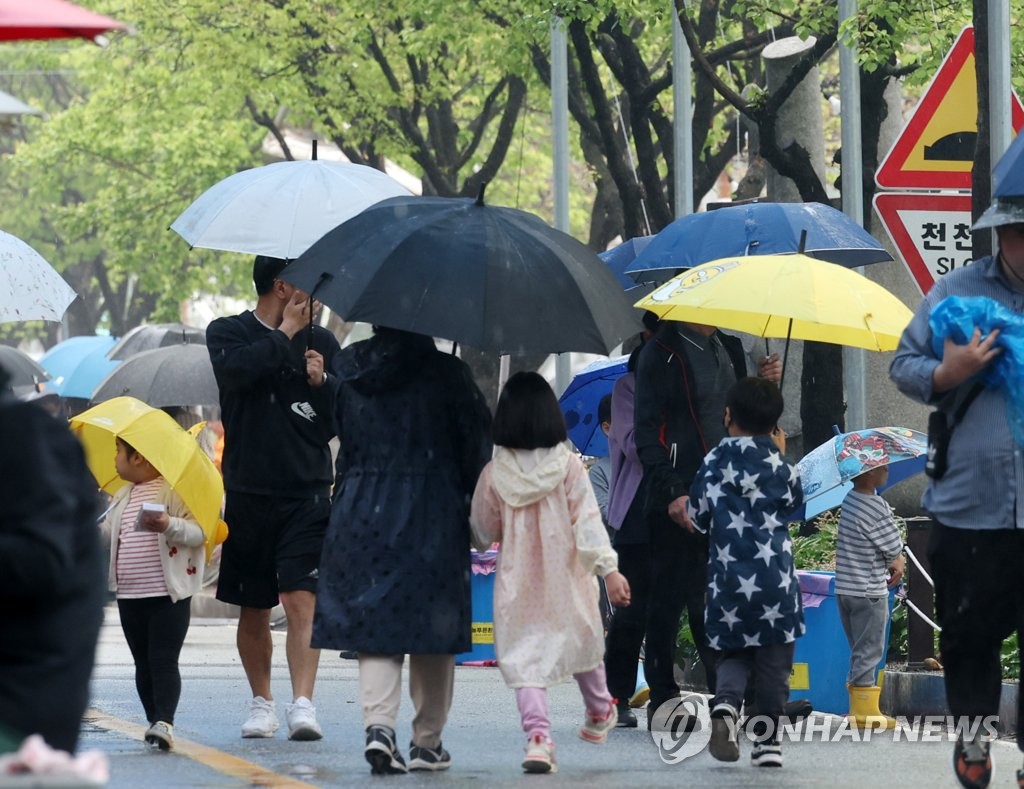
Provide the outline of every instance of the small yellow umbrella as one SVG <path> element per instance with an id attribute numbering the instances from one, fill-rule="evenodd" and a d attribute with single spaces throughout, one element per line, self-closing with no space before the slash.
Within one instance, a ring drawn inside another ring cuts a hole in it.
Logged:
<path id="1" fill-rule="evenodd" d="M 663 319 L 703 324 L 760 336 L 817 341 L 880 351 L 896 349 L 903 330 L 912 318 L 912 311 L 885 288 L 848 268 L 795 253 L 726 258 L 696 266 L 668 281 L 635 304 L 637 308 L 651 311 Z"/>
<path id="2" fill-rule="evenodd" d="M 220 473 L 196 441 L 194 433 L 184 430 L 171 416 L 132 397 L 115 397 L 91 408 L 71 419 L 71 429 L 83 443 L 88 465 L 101 489 L 112 495 L 127 483 L 117 475 L 114 462 L 116 451 L 115 438 L 120 438 L 132 446 L 150 462 L 178 494 L 195 517 L 206 536 L 206 553 L 208 562 L 215 546 L 227 537 L 227 527 L 220 517 L 224 488 Z"/>

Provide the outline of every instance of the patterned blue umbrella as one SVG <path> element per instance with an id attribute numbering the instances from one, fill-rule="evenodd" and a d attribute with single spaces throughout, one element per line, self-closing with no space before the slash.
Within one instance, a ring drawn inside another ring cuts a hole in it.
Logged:
<path id="1" fill-rule="evenodd" d="M 567 425 L 569 438 L 581 454 L 596 457 L 607 456 L 609 452 L 607 438 L 600 428 L 597 413 L 599 403 L 606 394 L 610 394 L 616 380 L 626 372 L 629 357 L 627 355 L 604 360 L 599 360 L 587 366 L 574 377 L 559 401 Z"/>
<path id="2" fill-rule="evenodd" d="M 808 453 L 798 464 L 805 503 L 804 519 L 809 518 L 841 504 L 847 492 L 853 487 L 852 478 L 875 467 L 889 466 L 889 478 L 879 492 L 924 470 L 927 457 L 927 437 L 924 433 L 903 427 L 880 427 L 838 434 Z"/>

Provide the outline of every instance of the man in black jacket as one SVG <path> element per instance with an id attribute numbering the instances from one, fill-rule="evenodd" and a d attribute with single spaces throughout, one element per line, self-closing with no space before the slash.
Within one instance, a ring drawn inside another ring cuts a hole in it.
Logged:
<path id="1" fill-rule="evenodd" d="M 726 393 L 735 381 L 746 375 L 746 360 L 741 341 L 710 326 L 666 321 L 658 332 L 644 347 L 637 360 L 635 412 L 637 452 L 645 471 L 637 496 L 642 499 L 650 559 L 636 572 L 647 573 L 645 673 L 650 688 L 649 719 L 658 706 L 680 693 L 674 677 L 675 649 L 680 618 L 684 605 L 688 610 L 691 633 L 707 672 L 709 688 L 714 689 L 715 654 L 706 644 L 703 621 L 707 557 L 706 537 L 687 530 L 686 503 L 690 484 L 704 456 L 724 437 L 723 413 Z M 776 381 L 781 377 L 781 363 L 775 354 L 758 362 L 758 375 Z M 633 587 L 634 579 L 623 570 Z"/>
<path id="2" fill-rule="evenodd" d="M 320 655 L 310 644 L 321 548 L 330 513 L 331 457 L 328 443 L 332 435 L 331 393 L 334 387 L 326 371 L 338 346 L 337 340 L 323 328 L 310 325 L 308 296 L 277 277 L 287 261 L 258 255 L 252 273 L 258 296 L 256 308 L 236 316 L 214 320 L 207 329 L 207 345 L 218 384 L 225 435 L 223 463 L 229 536 L 223 547 L 217 599 L 241 606 L 237 637 L 239 654 L 253 694 L 242 737 L 273 737 L 279 725 L 270 686 L 272 649 L 270 611 L 280 599 L 288 618 L 287 653 L 294 701 L 286 707 L 290 740 L 315 740 L 323 736 L 311 700 Z"/>

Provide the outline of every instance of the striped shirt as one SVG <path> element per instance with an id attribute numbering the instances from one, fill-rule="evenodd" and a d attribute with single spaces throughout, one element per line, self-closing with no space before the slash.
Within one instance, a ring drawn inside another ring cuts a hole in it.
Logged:
<path id="1" fill-rule="evenodd" d="M 888 567 L 902 552 L 902 541 L 890 506 L 880 495 L 860 493 L 852 489 L 846 496 L 842 504 L 838 529 L 836 556 L 836 594 L 860 597 L 884 597 L 887 593 Z"/>
<path id="2" fill-rule="evenodd" d="M 116 570 L 118 598 L 139 598 L 164 596 L 168 594 L 159 552 L 165 546 L 161 535 L 154 532 L 135 530 L 135 522 L 143 503 L 156 501 L 164 482 L 160 477 L 148 482 L 135 484 L 129 494 L 127 503 L 122 513 L 119 531 L 119 541 Z"/>

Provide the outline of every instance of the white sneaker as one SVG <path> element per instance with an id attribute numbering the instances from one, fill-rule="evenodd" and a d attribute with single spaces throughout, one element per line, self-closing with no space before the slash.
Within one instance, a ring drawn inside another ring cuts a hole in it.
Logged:
<path id="1" fill-rule="evenodd" d="M 290 740 L 305 741 L 318 740 L 322 738 L 322 730 L 316 719 L 316 711 L 310 700 L 305 697 L 299 697 L 291 704 L 286 705 L 286 714 Z"/>
<path id="2" fill-rule="evenodd" d="M 274 702 L 266 699 L 261 696 L 255 696 L 250 703 L 248 716 L 241 729 L 243 738 L 272 738 L 279 727 L 279 723 Z"/>

